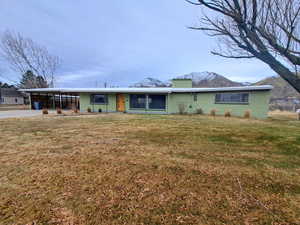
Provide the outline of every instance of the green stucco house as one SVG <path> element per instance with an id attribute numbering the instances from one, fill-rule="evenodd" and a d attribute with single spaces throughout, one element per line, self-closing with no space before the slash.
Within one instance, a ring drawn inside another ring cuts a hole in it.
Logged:
<path id="1" fill-rule="evenodd" d="M 250 111 L 251 117 L 263 119 L 267 117 L 269 106 L 270 91 L 272 90 L 272 86 L 267 85 L 263 86 L 249 86 L 235 87 L 213 88 L 192 88 L 192 80 L 186 79 L 174 79 L 172 87 L 160 88 L 57 88 L 35 89 L 26 89 L 21 91 L 30 93 L 32 106 L 34 109 L 38 104 L 40 108 L 72 108 L 76 107 L 85 112 L 89 109 L 94 112 L 113 112 L 138 113 L 159 114 L 196 113 L 200 110 L 207 114 L 214 109 L 217 115 L 223 115 L 228 111 L 234 116 L 243 116 L 246 111 Z"/>

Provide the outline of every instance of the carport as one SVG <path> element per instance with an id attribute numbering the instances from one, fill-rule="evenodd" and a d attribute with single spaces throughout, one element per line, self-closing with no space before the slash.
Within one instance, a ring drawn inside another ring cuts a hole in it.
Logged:
<path id="1" fill-rule="evenodd" d="M 39 89 L 31 91 L 25 91 L 30 94 L 29 95 L 31 109 L 41 109 L 45 108 L 50 109 L 54 109 L 58 108 L 65 109 L 79 109 L 80 107 L 80 98 L 78 93 L 66 92 L 54 91 L 46 90 L 48 89 L 42 90 L 37 90 Z"/>

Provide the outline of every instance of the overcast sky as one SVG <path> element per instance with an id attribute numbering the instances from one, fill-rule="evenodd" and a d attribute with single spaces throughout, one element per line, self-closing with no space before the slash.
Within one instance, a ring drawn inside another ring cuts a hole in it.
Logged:
<path id="1" fill-rule="evenodd" d="M 217 46 L 217 42 L 199 31 L 192 31 L 185 27 L 197 24 L 200 13 L 198 8 L 188 4 L 183 0 L 113 0 L 109 1 L 91 0 L 0 0 L 0 32 L 9 29 L 31 38 L 38 43 L 47 47 L 49 51 L 62 59 L 62 64 L 57 73 L 57 86 L 72 87 L 100 87 L 106 81 L 110 85 L 125 86 L 141 80 L 149 76 L 163 80 L 167 80 L 175 76 L 193 72 L 209 71 L 218 73 L 236 81 L 256 81 L 275 74 L 267 66 L 257 60 L 242 60 L 224 59 L 210 54 L 210 50 Z M 10 80 L 16 80 L 19 75 L 6 71 L 5 75 Z"/>

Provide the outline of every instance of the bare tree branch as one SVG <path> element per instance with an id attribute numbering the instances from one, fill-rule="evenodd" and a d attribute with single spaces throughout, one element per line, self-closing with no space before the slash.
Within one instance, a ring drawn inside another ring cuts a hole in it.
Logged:
<path id="1" fill-rule="evenodd" d="M 48 85 L 53 87 L 54 85 L 55 72 L 60 64 L 60 59 L 56 56 L 50 54 L 46 48 L 37 44 L 31 39 L 25 38 L 19 33 L 15 33 L 10 31 L 6 31 L 2 36 L 1 41 L 1 45 L 2 55 L 10 65 L 13 70 L 18 72 L 23 75 L 28 71 L 32 71 L 35 75 L 43 78 L 48 84 Z"/>
<path id="2" fill-rule="evenodd" d="M 191 28 L 194 29 L 204 31 L 210 36 L 214 37 L 218 37 L 222 47 L 219 51 L 212 51 L 212 54 L 217 55 L 222 57 L 239 59 L 244 58 L 256 58 L 267 64 L 300 93 L 300 78 L 297 72 L 300 65 L 300 0 L 201 0 L 194 1 L 185 0 L 197 7 L 203 7 L 217 14 L 209 17 L 203 13 L 199 26 Z M 287 61 L 288 65 L 284 64 L 283 61 Z"/>

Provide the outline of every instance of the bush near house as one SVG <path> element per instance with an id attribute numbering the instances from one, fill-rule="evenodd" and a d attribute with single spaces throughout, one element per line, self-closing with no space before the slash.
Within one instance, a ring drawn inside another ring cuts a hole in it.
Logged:
<path id="1" fill-rule="evenodd" d="M 213 109 L 210 111 L 210 115 L 214 117 L 216 116 L 216 111 L 217 110 Z"/>
<path id="2" fill-rule="evenodd" d="M 203 108 L 199 108 L 196 110 L 196 114 L 203 115 L 204 113 L 202 109 Z"/>
<path id="3" fill-rule="evenodd" d="M 249 119 L 251 117 L 251 113 L 248 109 L 246 112 L 245 110 L 244 117 L 244 118 Z"/>
<path id="4" fill-rule="evenodd" d="M 61 108 L 57 108 L 56 110 L 57 114 L 62 114 L 62 109 Z"/>
<path id="5" fill-rule="evenodd" d="M 230 111 L 226 111 L 224 115 L 226 117 L 231 117 L 231 112 Z"/>
<path id="6" fill-rule="evenodd" d="M 44 108 L 42 111 L 42 114 L 47 115 L 48 113 L 48 109 Z"/>
<path id="7" fill-rule="evenodd" d="M 182 103 L 178 104 L 179 115 L 180 114 L 182 115 L 187 114 L 186 109 L 186 105 L 183 103 Z"/>

